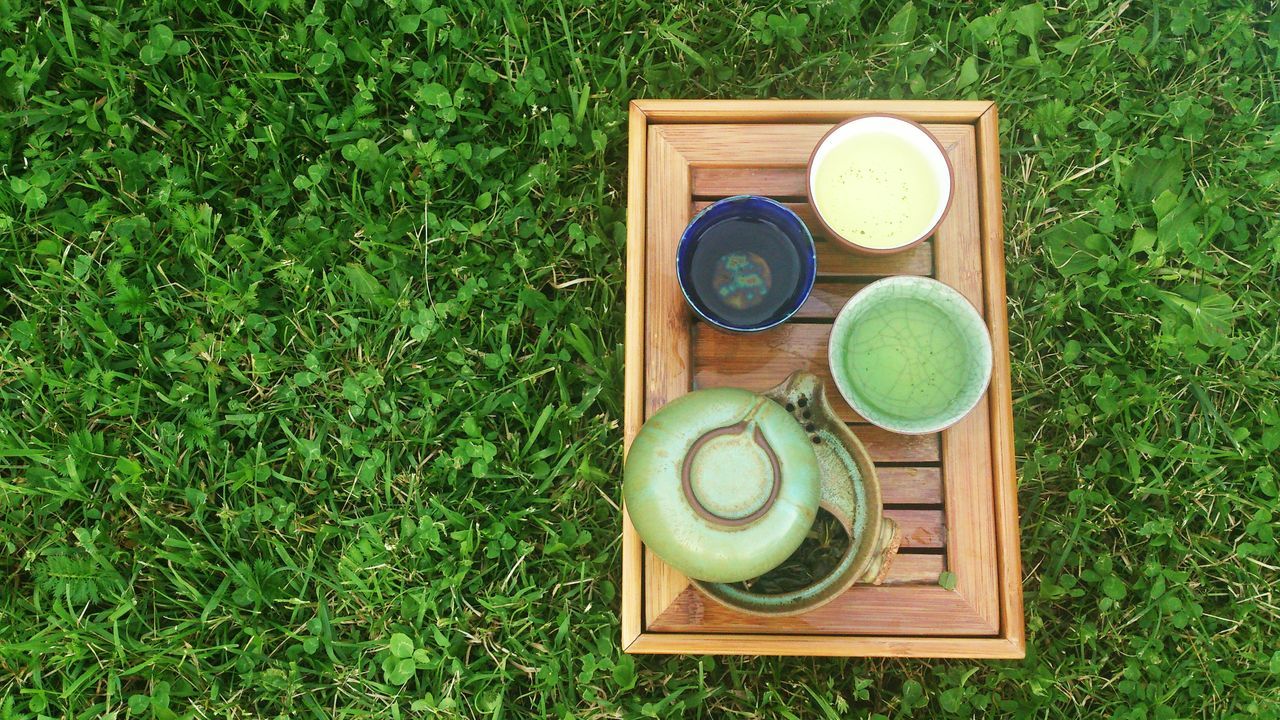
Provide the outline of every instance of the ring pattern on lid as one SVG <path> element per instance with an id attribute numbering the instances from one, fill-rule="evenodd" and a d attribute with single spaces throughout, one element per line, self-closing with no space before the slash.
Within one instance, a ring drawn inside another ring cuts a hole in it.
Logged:
<path id="1" fill-rule="evenodd" d="M 762 517 L 776 501 L 782 480 L 779 459 L 761 429 L 752 422 L 745 421 L 707 432 L 696 441 L 686 454 L 681 473 L 682 488 L 692 507 L 709 520 L 724 525 L 746 525 Z M 751 463 L 762 455 L 766 461 Z"/>
<path id="2" fill-rule="evenodd" d="M 801 544 L 811 528 L 821 500 L 821 472 L 813 444 L 801 424 L 778 403 L 757 393 L 731 388 L 695 390 L 668 403 L 649 418 L 632 443 L 624 467 L 623 497 L 628 515 L 648 549 L 690 578 L 715 582 L 736 582 L 757 576 L 781 564 Z"/>

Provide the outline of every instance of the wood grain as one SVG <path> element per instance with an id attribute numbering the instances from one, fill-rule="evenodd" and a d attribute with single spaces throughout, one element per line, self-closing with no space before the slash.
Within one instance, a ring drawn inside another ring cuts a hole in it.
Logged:
<path id="1" fill-rule="evenodd" d="M 896 556 L 884 587 L 895 586 L 901 588 L 895 593 L 913 592 L 912 602 L 922 601 L 934 605 L 937 612 L 963 612 L 964 602 L 954 592 L 944 591 L 936 585 L 938 575 L 944 569 L 945 559 L 941 554 L 913 554 Z M 687 582 L 660 611 L 646 610 L 653 613 L 647 628 L 652 631 L 677 632 L 700 626 L 706 632 L 724 631 L 723 627 L 717 629 L 715 611 L 724 611 L 718 621 L 729 626 L 739 621 L 742 616 L 705 597 Z M 898 523 L 903 536 L 903 548 L 940 548 L 945 532 L 940 511 L 907 510 L 890 510 L 885 513 Z M 877 608 L 870 616 L 864 607 L 859 617 L 835 620 L 828 632 L 864 632 L 870 629 L 892 630 L 904 621 L 914 628 L 921 618 L 899 608 L 899 613 L 890 613 L 894 601 L 880 593 L 861 594 Z M 772 619 L 768 621 L 769 632 L 796 632 L 833 622 L 829 617 L 815 616 L 820 610 L 803 615 L 803 622 L 792 619 Z M 675 588 L 655 588 L 651 581 L 649 588 L 663 593 L 672 592 Z M 658 560 L 646 548 L 646 561 Z M 710 610 L 713 616 L 711 624 L 706 621 L 706 613 Z M 863 586 L 850 591 L 855 593 L 865 588 L 880 590 Z"/>
<path id="2" fill-rule="evenodd" d="M 720 167 L 699 165 L 691 168 L 691 190 L 695 198 L 716 198 L 744 194 L 766 195 L 776 199 L 791 198 L 807 198 L 806 176 L 803 167 Z"/>
<path id="3" fill-rule="evenodd" d="M 795 370 L 803 369 L 816 375 L 823 381 L 828 401 L 836 415 L 847 422 L 865 422 L 844 400 L 833 381 L 827 358 L 827 347 L 831 325 L 825 324 L 789 323 L 765 332 L 751 335 L 726 333 L 697 322 L 692 332 L 693 370 L 693 387 L 738 387 L 758 392 L 767 390 L 780 383 Z"/>
<path id="4" fill-rule="evenodd" d="M 1025 647 L 1004 638 L 954 637 L 924 637 L 850 636 L 813 634 L 799 635 L 748 634 L 740 631 L 734 633 L 714 634 L 699 632 L 677 633 L 645 633 L 625 648 L 626 653 L 639 654 L 790 656 L 1006 659 L 1022 659 L 1025 655 Z"/>
<path id="5" fill-rule="evenodd" d="M 644 382 L 645 256 L 647 141 L 647 120 L 639 107 L 633 102 L 629 109 L 627 239 L 627 269 L 624 381 L 624 457 L 644 420 Z M 641 600 L 643 587 L 642 544 L 624 505 L 622 513 L 622 582 L 620 624 L 623 648 L 629 646 L 642 632 Z"/>
<path id="6" fill-rule="evenodd" d="M 645 417 L 650 416 L 672 399 L 688 391 L 690 383 L 689 352 L 689 331 L 690 315 L 681 295 L 675 269 L 675 262 L 678 239 L 690 217 L 688 199 L 688 164 L 676 149 L 667 142 L 660 128 L 650 126 L 649 130 L 647 187 L 645 324 L 646 358 Z"/>
<path id="7" fill-rule="evenodd" d="M 767 390 L 780 383 L 796 369 L 814 373 L 823 381 L 828 401 L 837 415 L 849 423 L 862 420 L 842 399 L 833 381 L 827 359 L 827 346 L 831 326 L 826 324 L 788 323 L 767 331 L 750 335 L 725 333 L 700 324 L 695 324 L 692 341 L 694 387 L 739 387 L 758 392 Z"/>
<path id="8" fill-rule="evenodd" d="M 645 99 L 633 101 L 651 123 L 833 123 L 862 114 L 875 113 L 894 114 L 923 123 L 972 123 L 994 105 L 989 101 L 838 100 L 726 100 Z"/>
<path id="9" fill-rule="evenodd" d="M 999 589 L 1001 600 L 1001 633 L 1017 650 L 1019 658 L 1025 651 L 1025 633 L 1017 499 L 1017 489 L 1005 280 L 997 107 L 993 105 L 977 122 L 979 189 L 981 196 L 981 221 L 987 320 L 991 328 L 994 360 L 992 380 L 988 394 L 991 422 L 993 488 L 994 492 L 996 541 L 999 563 Z"/>
<path id="10" fill-rule="evenodd" d="M 923 584 L 936 584 L 940 575 L 945 569 L 945 556 L 940 553 L 911 553 L 896 555 L 884 581 L 884 585 Z"/>
<path id="11" fill-rule="evenodd" d="M 623 504 L 622 511 L 622 545 L 623 559 L 620 616 L 621 634 L 624 647 L 634 640 L 643 630 L 642 600 L 645 583 L 642 560 L 644 546 L 629 517 L 627 509 Z"/>
<path id="12" fill-rule="evenodd" d="M 942 433 L 942 453 L 945 481 L 945 502 L 949 534 L 948 556 L 949 566 L 957 578 L 956 590 L 970 602 L 982 622 L 993 635 L 999 628 L 999 600 L 996 588 L 997 561 L 994 540 L 992 481 L 990 455 L 990 424 L 985 396 L 975 409 L 957 424 Z M 973 180 L 956 185 L 951 207 L 936 236 L 936 277 L 956 289 L 981 311 L 984 307 L 981 236 L 978 213 L 978 186 Z M 965 128 L 967 135 L 957 142 L 951 153 L 952 163 L 972 179 L 976 174 L 976 146 L 973 128 Z"/>
<path id="13" fill-rule="evenodd" d="M 678 238 L 690 218 L 687 162 L 665 138 L 660 129 L 651 125 L 648 130 L 648 172 L 647 176 L 645 328 L 646 346 L 645 419 L 673 399 L 689 391 L 691 380 L 689 343 L 690 337 L 690 315 L 681 296 L 675 272 L 675 257 Z M 645 548 L 644 618 L 651 621 L 689 584 L 683 575 L 654 556 Z"/>
<path id="14" fill-rule="evenodd" d="M 647 212 L 646 196 L 647 146 L 647 129 L 644 114 L 636 104 L 632 103 L 629 110 L 628 191 L 627 222 L 625 359 L 624 370 L 625 405 L 624 410 L 624 452 L 644 421 L 645 335 L 646 220 Z"/>
<path id="15" fill-rule="evenodd" d="M 784 205 L 797 214 L 816 237 L 825 237 L 826 232 L 817 218 L 816 213 L 807 200 L 779 200 Z M 695 199 L 692 206 L 695 214 L 716 201 L 709 199 Z M 803 175 L 803 168 L 788 168 L 784 171 Z"/>
<path id="16" fill-rule="evenodd" d="M 799 169 L 802 177 L 810 155 L 819 140 L 835 123 L 763 125 L 757 124 L 650 125 L 651 130 L 658 127 L 663 135 L 694 168 L 779 168 L 788 166 Z M 946 150 L 967 130 L 972 131 L 972 126 L 964 125 L 924 123 L 924 127 L 931 132 Z M 695 189 L 695 194 L 703 194 Z"/>
<path id="17" fill-rule="evenodd" d="M 823 320 L 832 321 L 847 301 L 867 284 L 860 282 L 845 282 L 824 279 L 816 282 L 806 302 L 793 317 L 794 320 Z"/>
<path id="18" fill-rule="evenodd" d="M 874 463 L 906 463 L 915 464 L 937 462 L 942 458 L 938 434 L 922 435 L 902 435 L 871 425 L 853 425 L 851 429 L 867 450 Z"/>
<path id="19" fill-rule="evenodd" d="M 884 515 L 897 523 L 902 537 L 902 547 L 912 549 L 940 549 L 946 544 L 947 534 L 942 510 L 899 509 L 890 507 L 884 509 Z"/>
<path id="20" fill-rule="evenodd" d="M 704 595 L 694 587 L 689 587 L 677 597 L 667 610 L 649 624 L 649 630 L 660 632 L 806 634 L 852 635 L 857 634 L 889 635 L 893 634 L 947 636 L 986 634 L 986 629 L 965 599 L 959 594 L 936 585 L 902 585 L 878 586 L 856 585 L 826 605 L 796 616 L 762 618 L 728 608 Z M 948 622 L 939 624 L 939 617 L 947 618 Z"/>
<path id="21" fill-rule="evenodd" d="M 867 278 L 894 275 L 930 275 L 933 271 L 933 244 L 930 240 L 895 254 L 871 256 L 859 255 L 822 238 L 815 238 L 815 247 L 818 259 L 818 276 L 822 278 L 851 277 Z"/>
<path id="22" fill-rule="evenodd" d="M 690 585 L 688 578 L 664 562 L 645 545 L 643 552 L 643 560 L 645 567 L 644 600 L 644 623 L 647 630 L 652 628 L 652 622 L 664 612 Z"/>
<path id="23" fill-rule="evenodd" d="M 943 500 L 943 487 L 940 467 L 909 467 L 879 466 L 876 470 L 882 489 L 882 502 L 887 506 L 898 504 L 941 504 Z"/>

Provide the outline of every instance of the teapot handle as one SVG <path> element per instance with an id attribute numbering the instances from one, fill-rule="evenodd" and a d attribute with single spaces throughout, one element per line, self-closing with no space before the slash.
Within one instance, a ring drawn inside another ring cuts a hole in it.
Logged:
<path id="1" fill-rule="evenodd" d="M 881 521 L 880 532 L 877 544 L 872 548 L 872 555 L 866 570 L 857 582 L 875 585 L 882 584 L 900 547 L 901 539 L 901 533 L 896 521 L 884 516 Z"/>

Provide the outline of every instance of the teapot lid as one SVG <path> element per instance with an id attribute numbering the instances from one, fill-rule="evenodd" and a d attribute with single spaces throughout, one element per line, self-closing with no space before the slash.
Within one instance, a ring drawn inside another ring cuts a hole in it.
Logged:
<path id="1" fill-rule="evenodd" d="M 623 495 L 629 517 L 644 543 L 666 562 L 691 578 L 709 582 L 732 583 L 756 577 L 780 565 L 799 547 L 813 523 L 820 501 L 820 468 L 810 440 L 799 423 L 777 403 L 761 395 L 732 387 L 693 391 L 665 405 L 647 421 L 636 436 L 625 463 Z"/>

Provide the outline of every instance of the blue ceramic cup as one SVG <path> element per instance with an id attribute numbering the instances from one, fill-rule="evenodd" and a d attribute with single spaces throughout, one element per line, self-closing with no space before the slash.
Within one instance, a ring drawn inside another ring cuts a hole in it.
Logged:
<path id="1" fill-rule="evenodd" d="M 756 332 L 774 327 L 791 317 L 808 298 L 816 278 L 816 253 L 812 235 L 802 220 L 782 203 L 760 196 L 742 195 L 722 199 L 705 208 L 694 217 L 680 238 L 676 260 L 679 285 L 689 305 L 698 316 L 715 327 L 734 332 Z"/>

